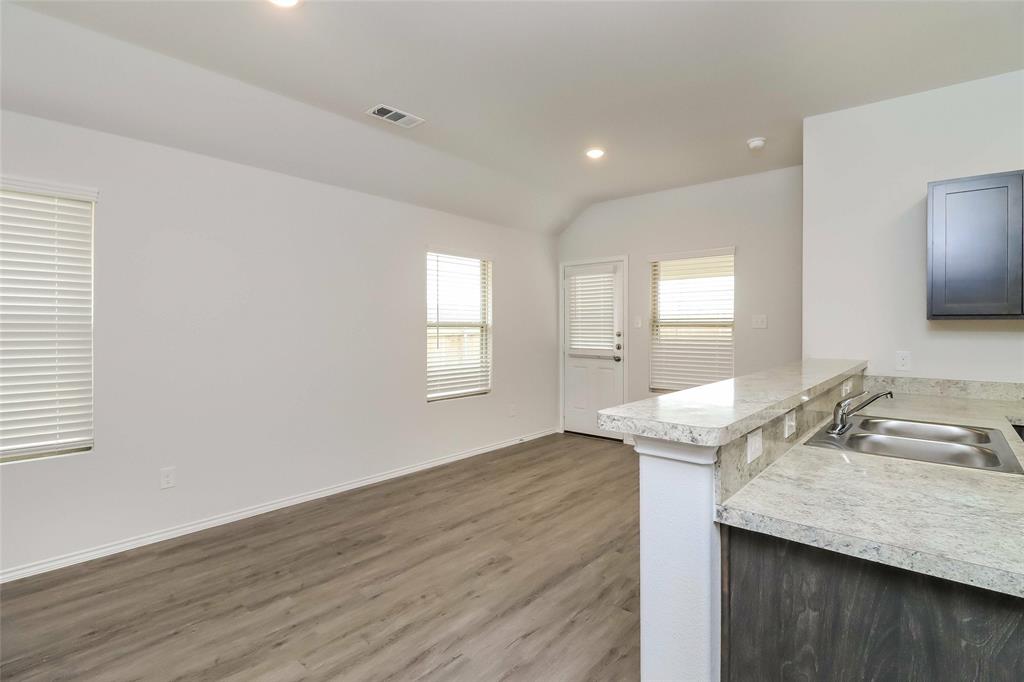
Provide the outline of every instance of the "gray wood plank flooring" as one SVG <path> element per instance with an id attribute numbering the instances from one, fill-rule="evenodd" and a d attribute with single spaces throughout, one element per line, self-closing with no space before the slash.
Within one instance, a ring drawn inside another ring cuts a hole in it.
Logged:
<path id="1" fill-rule="evenodd" d="M 455 463 L 112 556 L 6 584 L 0 588 L 0 676 L 5 680 L 470 680 L 634 680 L 639 678 L 639 569 L 637 460 L 630 448 L 614 442 L 568 435 L 554 435 Z"/>

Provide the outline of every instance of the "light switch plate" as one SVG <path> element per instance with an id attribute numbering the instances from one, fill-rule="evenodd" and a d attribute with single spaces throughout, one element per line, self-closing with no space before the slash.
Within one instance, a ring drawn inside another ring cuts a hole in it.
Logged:
<path id="1" fill-rule="evenodd" d="M 166 489 L 175 487 L 176 483 L 176 467 L 165 467 L 160 469 L 160 489 Z"/>
<path id="2" fill-rule="evenodd" d="M 634 328 L 640 329 L 643 326 L 643 322 L 641 317 L 638 316 L 634 318 Z"/>
<path id="3" fill-rule="evenodd" d="M 796 431 L 796 410 L 791 410 L 785 414 L 784 423 L 784 438 L 790 438 Z"/>
<path id="4" fill-rule="evenodd" d="M 752 328 L 757 329 L 767 329 L 767 314 L 757 314 L 752 316 Z"/>
<path id="5" fill-rule="evenodd" d="M 747 434 L 746 443 L 747 460 L 749 464 L 762 455 L 763 449 L 762 429 L 759 428 Z"/>
<path id="6" fill-rule="evenodd" d="M 896 351 L 896 371 L 906 372 L 911 370 L 912 362 L 912 355 L 910 351 Z"/>

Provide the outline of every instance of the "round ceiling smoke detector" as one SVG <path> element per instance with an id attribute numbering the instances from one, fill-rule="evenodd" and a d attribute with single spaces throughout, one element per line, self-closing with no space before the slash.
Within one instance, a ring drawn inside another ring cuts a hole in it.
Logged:
<path id="1" fill-rule="evenodd" d="M 762 150 L 766 143 L 766 138 L 762 137 L 754 137 L 747 140 L 746 143 L 748 147 L 751 151 L 757 151 Z"/>

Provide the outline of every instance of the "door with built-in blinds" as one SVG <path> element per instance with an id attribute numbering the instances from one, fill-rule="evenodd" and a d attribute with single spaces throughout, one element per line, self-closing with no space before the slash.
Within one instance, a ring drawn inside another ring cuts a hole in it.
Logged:
<path id="1" fill-rule="evenodd" d="M 569 266 L 564 269 L 563 403 L 564 429 L 568 431 L 621 439 L 621 434 L 599 429 L 597 423 L 597 410 L 623 403 L 623 269 L 620 261 Z"/>

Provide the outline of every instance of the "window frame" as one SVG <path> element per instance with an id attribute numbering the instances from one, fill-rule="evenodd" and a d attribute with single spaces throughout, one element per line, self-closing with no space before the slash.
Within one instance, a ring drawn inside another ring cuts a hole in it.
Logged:
<path id="1" fill-rule="evenodd" d="M 431 395 L 429 384 L 430 380 L 429 351 L 425 359 L 426 400 L 427 404 L 487 395 L 494 390 L 494 354 L 493 350 L 494 328 L 493 316 L 494 302 L 494 260 L 486 255 L 477 253 L 469 253 L 456 249 L 428 246 L 425 252 L 423 281 L 425 286 L 424 298 L 427 308 L 428 319 L 426 325 L 426 331 L 429 342 L 431 329 L 478 327 L 483 339 L 481 351 L 486 354 L 487 379 L 486 387 L 441 395 Z M 429 267 L 428 262 L 431 255 L 460 259 L 476 260 L 480 262 L 482 275 L 481 285 L 486 287 L 486 291 L 481 290 L 481 301 L 485 303 L 481 322 L 429 322 Z"/>
<path id="2" fill-rule="evenodd" d="M 96 443 L 95 395 L 95 338 L 96 298 L 95 279 L 96 263 L 95 246 L 99 189 L 89 187 L 8 175 L 1 175 L 0 188 L 14 192 L 37 195 L 56 199 L 91 203 L 89 238 L 89 332 L 89 381 L 90 404 L 89 420 L 91 437 L 79 443 L 27 445 L 19 448 L 6 455 L 0 453 L 0 466 L 21 462 L 80 454 L 92 451 Z"/>
<path id="3" fill-rule="evenodd" d="M 709 329 L 729 329 L 731 341 L 730 368 L 729 376 L 699 385 L 705 385 L 730 378 L 735 377 L 736 325 L 736 304 L 735 300 L 736 282 L 736 250 L 734 246 L 719 248 L 657 255 L 649 257 L 650 271 L 649 279 L 650 295 L 650 318 L 648 328 L 649 335 L 648 352 L 648 389 L 650 393 L 660 394 L 685 390 L 697 387 L 692 385 L 681 386 L 655 385 L 653 365 L 655 358 L 655 347 L 659 327 L 705 327 Z M 732 258 L 733 299 L 731 320 L 727 323 L 707 322 L 699 322 L 687 324 L 683 322 L 664 322 L 659 319 L 658 310 L 658 280 L 655 274 L 657 264 L 674 261 L 711 257 L 728 256 Z"/>

